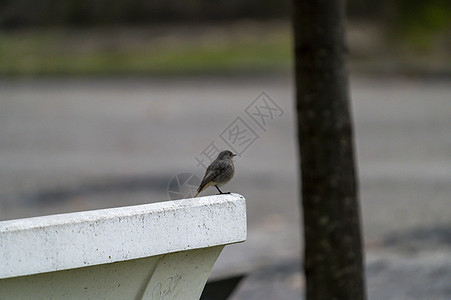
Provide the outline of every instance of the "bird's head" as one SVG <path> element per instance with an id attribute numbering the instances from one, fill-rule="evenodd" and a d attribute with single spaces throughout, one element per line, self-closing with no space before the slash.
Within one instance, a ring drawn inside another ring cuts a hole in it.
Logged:
<path id="1" fill-rule="evenodd" d="M 223 150 L 225 151 L 220 152 L 220 154 L 219 154 L 217 159 L 220 160 L 228 159 L 232 159 L 232 158 L 237 155 L 228 150 Z"/>

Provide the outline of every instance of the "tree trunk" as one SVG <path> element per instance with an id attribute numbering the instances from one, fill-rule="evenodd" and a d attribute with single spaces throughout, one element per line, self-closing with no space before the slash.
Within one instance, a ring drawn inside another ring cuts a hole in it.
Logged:
<path id="1" fill-rule="evenodd" d="M 365 299 L 362 250 L 355 166 L 354 161 L 352 126 L 349 109 L 348 76 L 345 63 L 347 54 L 344 33 L 345 20 L 344 1 L 336 0 L 294 0 L 294 23 L 298 130 L 301 162 L 302 196 L 305 238 L 304 268 L 306 279 L 306 300 L 357 299 Z"/>

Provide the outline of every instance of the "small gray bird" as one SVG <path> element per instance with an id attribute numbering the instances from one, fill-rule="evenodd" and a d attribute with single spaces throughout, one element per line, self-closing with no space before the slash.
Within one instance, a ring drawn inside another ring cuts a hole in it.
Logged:
<path id="1" fill-rule="evenodd" d="M 218 187 L 221 186 L 229 182 L 232 178 L 234 174 L 234 170 L 233 157 L 237 155 L 228 150 L 223 150 L 218 156 L 207 168 L 203 179 L 197 191 L 196 197 L 204 190 L 210 186 L 214 185 L 220 194 L 229 194 L 230 192 L 223 193 Z"/>

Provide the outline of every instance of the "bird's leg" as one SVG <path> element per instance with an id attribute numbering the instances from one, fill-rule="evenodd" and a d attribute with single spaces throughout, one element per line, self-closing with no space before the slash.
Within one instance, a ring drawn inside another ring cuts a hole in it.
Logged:
<path id="1" fill-rule="evenodd" d="M 215 186 L 221 195 L 222 194 L 230 194 L 230 192 L 222 192 L 216 184 Z"/>

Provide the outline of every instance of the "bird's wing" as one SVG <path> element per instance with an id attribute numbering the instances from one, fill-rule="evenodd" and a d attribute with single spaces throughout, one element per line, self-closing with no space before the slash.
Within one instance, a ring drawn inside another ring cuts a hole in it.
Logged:
<path id="1" fill-rule="evenodd" d="M 228 163 L 224 161 L 217 161 L 216 163 L 212 163 L 207 169 L 204 177 L 197 191 L 198 192 L 200 193 L 208 183 L 212 181 L 214 182 L 216 177 L 221 174 L 222 171 L 228 167 Z"/>

